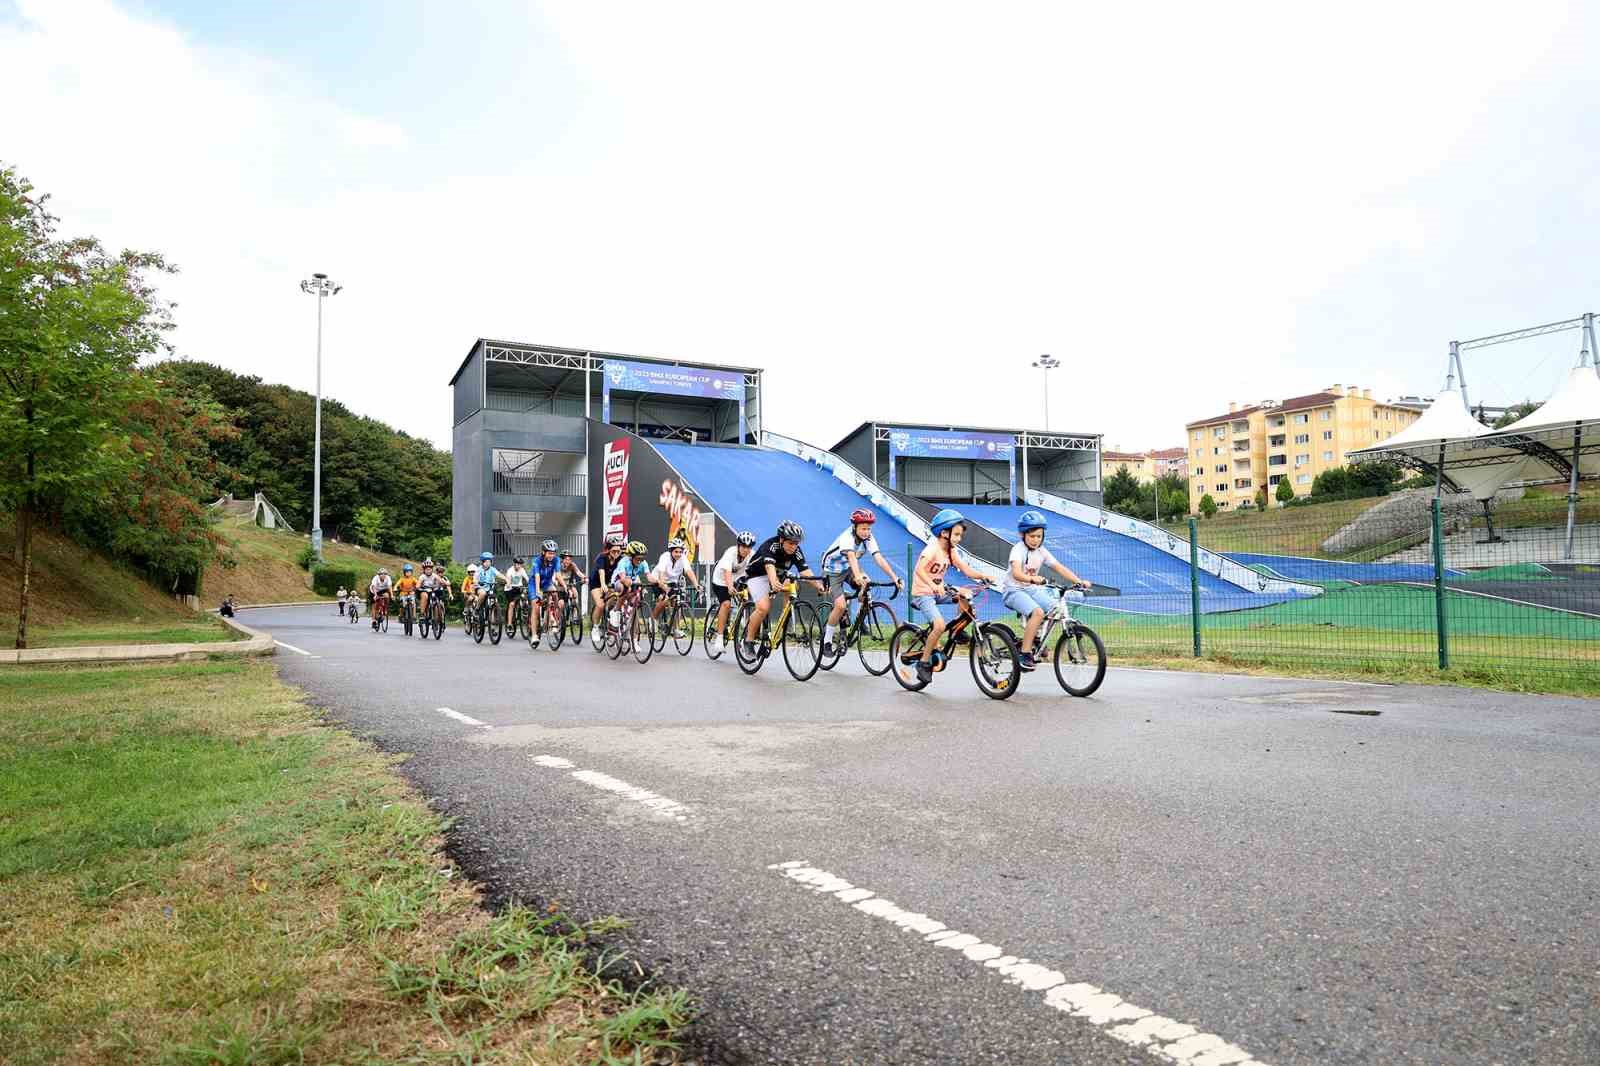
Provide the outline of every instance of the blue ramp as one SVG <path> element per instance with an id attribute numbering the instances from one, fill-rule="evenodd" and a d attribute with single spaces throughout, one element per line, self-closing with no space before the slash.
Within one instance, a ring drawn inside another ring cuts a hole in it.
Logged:
<path id="1" fill-rule="evenodd" d="M 1085 601 L 1086 606 L 1144 614 L 1187 614 L 1190 610 L 1190 569 L 1187 562 L 1134 539 L 1051 511 L 1044 545 L 1064 564 L 1085 579 L 1121 590 L 1118 596 L 1092 596 Z M 1199 577 L 1201 613 L 1243 610 L 1302 598 L 1294 592 L 1256 593 L 1202 571 Z M 1014 544 L 1019 538 L 1015 523 L 1026 507 L 992 505 L 964 505 L 959 509 Z"/>
<path id="2" fill-rule="evenodd" d="M 1434 576 L 1432 565 L 1409 563 L 1358 563 L 1303 557 L 1253 553 L 1229 552 L 1226 556 L 1243 565 L 1261 569 L 1268 574 L 1292 580 L 1319 582 L 1346 581 L 1361 584 L 1391 582 L 1433 582 Z M 1447 569 L 1447 577 L 1465 577 L 1467 572 Z"/>

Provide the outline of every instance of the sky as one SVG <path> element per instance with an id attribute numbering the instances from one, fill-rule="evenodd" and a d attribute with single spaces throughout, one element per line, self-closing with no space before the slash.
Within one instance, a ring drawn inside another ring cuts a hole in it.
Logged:
<path id="1" fill-rule="evenodd" d="M 1108 448 L 1178 447 L 1184 423 L 1250 403 L 1357 383 L 1380 398 L 1441 388 L 1449 342 L 1600 311 L 1600 68 L 1592 54 L 1600 7 L 1575 3 L 1117 5 L 881 3 L 766 4 L 311 2 L 217 4 L 192 0 L 0 0 L 0 158 L 49 194 L 63 232 L 165 254 L 182 269 L 161 288 L 176 304 L 178 354 L 310 390 L 315 382 L 315 301 L 297 283 L 318 270 L 346 286 L 325 308 L 323 394 L 448 448 L 452 426 L 448 380 L 477 336 L 764 367 L 768 427 L 827 447 L 864 419 L 1043 428 L 1042 352 L 1061 360 L 1048 385 L 1051 429 L 1104 434 Z M 1576 333 L 1467 353 L 1473 401 L 1542 400 L 1578 357 Z"/>

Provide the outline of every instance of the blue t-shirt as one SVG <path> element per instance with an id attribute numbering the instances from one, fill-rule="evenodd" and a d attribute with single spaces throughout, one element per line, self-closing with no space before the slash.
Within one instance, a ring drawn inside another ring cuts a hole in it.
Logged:
<path id="1" fill-rule="evenodd" d="M 547 562 L 541 554 L 531 560 L 529 568 L 530 580 L 536 580 L 538 589 L 545 592 L 553 586 L 553 579 L 560 567 L 560 560 L 558 556 L 552 558 Z"/>
<path id="2" fill-rule="evenodd" d="M 480 568 L 475 580 L 475 587 L 479 590 L 494 591 L 495 579 L 505 576 L 490 564 L 487 568 Z"/>
<path id="3" fill-rule="evenodd" d="M 650 571 L 650 565 L 643 561 L 635 562 L 630 558 L 624 558 L 617 567 L 615 573 L 619 577 L 627 577 L 636 584 L 644 581 Z"/>

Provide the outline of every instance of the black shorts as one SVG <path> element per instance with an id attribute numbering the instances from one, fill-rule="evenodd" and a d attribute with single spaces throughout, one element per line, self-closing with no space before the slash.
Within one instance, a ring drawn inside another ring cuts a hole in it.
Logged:
<path id="1" fill-rule="evenodd" d="M 508 603 L 521 597 L 524 587 L 507 587 L 505 590 L 505 599 Z"/>
<path id="2" fill-rule="evenodd" d="M 727 603 L 731 601 L 731 593 L 727 586 L 712 583 L 710 587 L 717 604 Z"/>

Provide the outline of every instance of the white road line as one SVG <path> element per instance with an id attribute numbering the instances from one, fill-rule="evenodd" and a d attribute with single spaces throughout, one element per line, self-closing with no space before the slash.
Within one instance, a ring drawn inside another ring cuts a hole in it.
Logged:
<path id="1" fill-rule="evenodd" d="M 488 728 L 488 724 L 466 715 L 465 715 L 446 707 L 437 708 L 438 712 L 448 717 L 468 725 L 483 727 Z"/>
<path id="2" fill-rule="evenodd" d="M 679 822 L 687 821 L 691 810 L 684 804 L 595 770 L 572 770 L 570 776 L 592 787 L 615 794 Z M 548 755 L 539 755 L 531 757 L 534 763 L 541 766 L 558 769 L 571 769 L 575 764 L 564 758 Z"/>
<path id="3" fill-rule="evenodd" d="M 312 653 L 300 648 L 282 641 L 274 639 L 274 644 L 285 649 L 310 657 Z"/>
<path id="4" fill-rule="evenodd" d="M 862 912 L 919 935 L 933 947 L 956 951 L 1028 992 L 1042 992 L 1045 1004 L 1100 1028 L 1115 1039 L 1145 1051 L 1159 1061 L 1187 1066 L 1267 1066 L 1243 1049 L 1209 1033 L 1128 1002 L 1090 983 L 1069 981 L 1066 975 L 1045 965 L 1004 953 L 1000 947 L 983 942 L 976 936 L 956 931 L 924 914 L 910 912 L 864 888 L 859 888 L 842 878 L 801 861 L 790 861 L 767 866 L 813 892 L 828 894 Z"/>
<path id="5" fill-rule="evenodd" d="M 1246 679 L 1269 682 L 1288 681 L 1303 681 L 1321 684 L 1389 688 L 1396 687 L 1394 683 L 1360 681 L 1284 674 L 1249 674 L 1175 669 L 1145 668 L 1126 666 L 1111 666 L 1107 668 L 1115 671 L 1199 677 Z"/>

